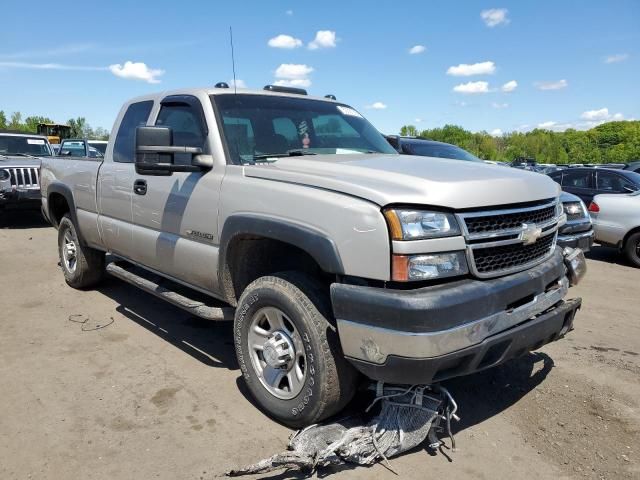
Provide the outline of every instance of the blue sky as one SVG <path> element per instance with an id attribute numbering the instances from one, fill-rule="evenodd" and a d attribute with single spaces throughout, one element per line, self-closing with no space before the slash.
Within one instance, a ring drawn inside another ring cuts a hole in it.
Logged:
<path id="1" fill-rule="evenodd" d="M 611 119 L 640 119 L 640 4 L 637 0 L 585 1 L 423 1 L 400 7 L 400 2 L 327 0 L 311 2 L 281 0 L 233 2 L 201 1 L 164 1 L 52 2 L 3 0 L 0 34 L 0 108 L 8 114 L 19 109 L 24 115 L 43 114 L 60 121 L 83 115 L 92 126 L 110 129 L 121 104 L 130 97 L 164 89 L 208 85 L 232 79 L 228 29 L 233 26 L 237 78 L 254 89 L 276 81 L 308 86 L 309 93 L 320 95 L 331 93 L 360 111 L 385 133 L 396 133 L 402 125 L 410 123 L 421 129 L 454 123 L 474 131 L 503 132 L 543 127 L 559 130 L 569 127 L 586 128 Z"/>

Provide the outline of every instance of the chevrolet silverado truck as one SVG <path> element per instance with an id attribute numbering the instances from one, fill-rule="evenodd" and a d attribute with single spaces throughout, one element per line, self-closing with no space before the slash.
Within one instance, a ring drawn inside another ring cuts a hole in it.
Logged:
<path id="1" fill-rule="evenodd" d="M 140 97 L 125 103 L 116 119 L 104 158 L 55 157 L 42 160 L 42 210 L 58 231 L 58 250 L 64 279 L 72 287 L 82 289 L 97 285 L 105 271 L 203 318 L 234 321 L 233 334 L 238 363 L 250 393 L 267 414 L 290 427 L 310 425 L 340 411 L 353 396 L 359 377 L 398 384 L 429 384 L 491 367 L 558 339 L 570 331 L 581 299 L 565 300 L 568 290 L 586 272 L 582 251 L 556 248 L 558 228 L 565 222 L 559 186 L 548 177 L 531 172 L 446 159 L 399 155 L 358 111 L 332 97 L 310 97 L 303 90 L 274 86 L 255 91 L 230 89 L 225 83 L 212 88 L 179 90 Z"/>
<path id="2" fill-rule="evenodd" d="M 51 156 L 52 152 L 48 141 L 45 137 L 33 134 L 0 131 L 0 212 L 10 209 L 39 209 L 41 205 L 40 195 L 39 172 L 42 158 Z"/>

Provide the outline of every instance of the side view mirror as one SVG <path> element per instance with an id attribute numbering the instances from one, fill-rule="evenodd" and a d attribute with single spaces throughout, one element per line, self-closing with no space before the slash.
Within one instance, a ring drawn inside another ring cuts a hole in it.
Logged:
<path id="1" fill-rule="evenodd" d="M 198 147 L 178 146 L 173 145 L 173 133 L 171 127 L 155 126 L 141 126 L 136 128 L 136 134 L 135 138 L 136 152 L 135 166 L 137 174 L 148 175 L 169 175 L 173 172 L 196 172 L 213 167 L 213 159 L 208 155 L 202 155 L 202 149 Z M 192 160 L 191 165 L 174 165 L 174 154 L 192 154 Z"/>

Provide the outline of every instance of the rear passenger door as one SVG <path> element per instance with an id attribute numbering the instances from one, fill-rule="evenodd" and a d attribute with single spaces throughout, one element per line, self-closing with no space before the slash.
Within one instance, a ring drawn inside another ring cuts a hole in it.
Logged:
<path id="1" fill-rule="evenodd" d="M 219 193 L 224 171 L 221 167 L 205 171 L 191 172 L 174 172 L 168 176 L 137 175 L 132 183 L 144 182 L 144 192 L 137 190 L 133 196 L 133 235 L 134 253 L 133 260 L 151 269 L 208 291 L 214 290 L 214 282 L 217 263 L 217 221 Z M 201 101 L 194 96 L 180 95 L 163 98 L 154 125 L 170 127 L 173 133 L 173 145 L 201 148 L 205 154 L 211 151 L 208 142 L 208 127 Z M 192 154 L 174 154 L 174 164 L 191 165 Z"/>
<path id="2" fill-rule="evenodd" d="M 135 128 L 146 124 L 153 107 L 153 100 L 131 103 L 123 112 L 114 141 L 109 143 L 104 160 L 99 172 L 98 211 L 100 215 L 98 221 L 103 242 L 110 251 L 128 258 L 133 255 L 132 242 L 132 207 L 133 187 L 135 172 Z"/>
<path id="3" fill-rule="evenodd" d="M 578 170 L 564 170 L 562 178 L 562 189 L 579 197 L 588 205 L 594 197 L 593 170 L 581 169 Z"/>

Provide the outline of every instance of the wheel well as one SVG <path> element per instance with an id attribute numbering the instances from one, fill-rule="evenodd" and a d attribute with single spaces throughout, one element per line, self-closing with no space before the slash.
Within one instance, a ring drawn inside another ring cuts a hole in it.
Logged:
<path id="1" fill-rule="evenodd" d="M 628 232 L 627 233 L 623 239 L 621 244 L 622 248 L 625 248 L 626 243 L 629 237 L 634 234 L 640 232 L 640 226 L 634 228 Z"/>
<path id="2" fill-rule="evenodd" d="M 57 227 L 65 214 L 70 212 L 70 207 L 66 199 L 62 194 L 56 193 L 52 193 L 49 197 L 48 202 L 48 206 L 51 223 L 52 222 L 56 228 Z"/>
<path id="3" fill-rule="evenodd" d="M 294 271 L 303 272 L 322 280 L 327 287 L 327 292 L 331 277 L 324 272 L 312 256 L 303 250 L 291 244 L 282 241 L 251 235 L 238 235 L 232 239 L 227 248 L 222 273 L 222 289 L 228 302 L 235 306 L 241 294 L 248 285 L 259 277 L 284 271 Z"/>

